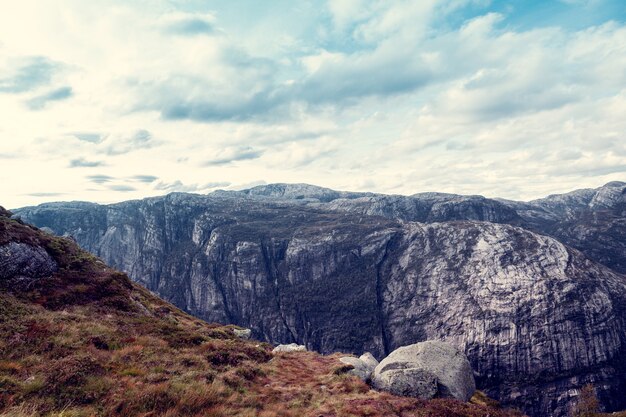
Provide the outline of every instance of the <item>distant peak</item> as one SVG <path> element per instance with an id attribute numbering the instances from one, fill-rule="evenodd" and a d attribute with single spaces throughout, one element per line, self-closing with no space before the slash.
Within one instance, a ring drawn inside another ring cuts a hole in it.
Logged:
<path id="1" fill-rule="evenodd" d="M 621 181 L 612 181 L 607 183 L 601 188 L 608 187 L 621 187 L 626 186 L 626 183 Z"/>

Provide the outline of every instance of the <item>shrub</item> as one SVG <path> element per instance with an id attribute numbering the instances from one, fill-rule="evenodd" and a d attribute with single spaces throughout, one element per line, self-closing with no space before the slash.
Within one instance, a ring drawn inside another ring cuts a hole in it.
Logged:
<path id="1" fill-rule="evenodd" d="M 590 384 L 586 384 L 581 390 L 580 395 L 577 402 L 574 406 L 571 413 L 572 417 L 595 417 L 599 415 L 599 402 L 596 395 L 595 388 Z"/>

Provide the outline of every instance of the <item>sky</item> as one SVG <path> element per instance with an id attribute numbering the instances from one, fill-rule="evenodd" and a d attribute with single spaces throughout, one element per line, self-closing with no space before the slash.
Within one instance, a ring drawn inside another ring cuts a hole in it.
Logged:
<path id="1" fill-rule="evenodd" d="M 83 200 L 107 203 L 177 192 L 207 193 L 219 189 L 241 189 L 267 183 L 308 183 L 336 189 L 401 194 L 435 191 L 525 200 L 626 179 L 626 3 L 622 0 L 334 0 L 330 1 L 256 0 L 100 0 L 0 0 L 0 205 L 11 208 L 51 201 Z"/>

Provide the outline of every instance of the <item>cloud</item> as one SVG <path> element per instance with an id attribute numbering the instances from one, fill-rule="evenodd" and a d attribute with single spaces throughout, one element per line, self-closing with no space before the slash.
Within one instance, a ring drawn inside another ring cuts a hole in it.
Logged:
<path id="1" fill-rule="evenodd" d="M 48 92 L 38 96 L 32 98 L 26 101 L 27 107 L 32 110 L 40 110 L 47 106 L 51 102 L 60 101 L 65 100 L 73 96 L 73 91 L 71 87 L 65 86 Z"/>
<path id="2" fill-rule="evenodd" d="M 91 175 L 86 177 L 89 181 L 97 184 L 101 184 L 110 182 L 114 180 L 115 180 L 115 178 L 108 175 L 104 175 L 100 174 L 101 175 Z"/>
<path id="3" fill-rule="evenodd" d="M 211 15 L 193 15 L 181 14 L 179 15 L 171 16 L 164 24 L 165 33 L 185 36 L 210 35 L 215 33 L 214 22 L 214 17 Z"/>
<path id="4" fill-rule="evenodd" d="M 113 191 L 122 192 L 127 192 L 136 191 L 136 188 L 133 187 L 128 185 L 121 185 L 117 184 L 119 185 L 110 185 L 108 188 Z"/>
<path id="5" fill-rule="evenodd" d="M 57 71 L 61 68 L 60 64 L 45 57 L 41 56 L 26 57 L 17 58 L 9 62 L 6 69 L 1 72 L 9 75 L 0 78 L 0 93 L 24 93 L 49 84 Z"/>
<path id="6" fill-rule="evenodd" d="M 30 193 L 25 195 L 36 197 L 53 197 L 65 195 L 64 193 L 48 192 L 37 192 L 33 193 Z"/>
<path id="7" fill-rule="evenodd" d="M 70 161 L 69 167 L 71 168 L 84 167 L 99 167 L 104 165 L 104 162 L 100 161 L 90 161 L 83 158 L 77 158 L 79 159 L 74 159 Z"/>
<path id="8" fill-rule="evenodd" d="M 151 183 L 159 179 L 158 178 L 158 177 L 150 175 L 136 175 L 129 178 L 133 181 L 135 181 L 145 183 Z"/>
<path id="9" fill-rule="evenodd" d="M 123 135 L 109 135 L 103 143 L 103 151 L 108 155 L 113 156 L 125 154 L 134 151 L 142 149 L 147 149 L 151 148 L 157 144 L 148 130 L 140 129 L 131 134 L 130 137 Z"/>
<path id="10" fill-rule="evenodd" d="M 96 144 L 102 142 L 107 136 L 106 134 L 90 132 L 76 132 L 70 134 L 80 141 L 82 141 Z"/>
<path id="11" fill-rule="evenodd" d="M 253 147 L 245 146 L 247 147 L 229 147 L 222 150 L 216 154 L 214 158 L 203 162 L 202 165 L 207 166 L 224 165 L 239 161 L 251 160 L 259 158 L 263 155 L 263 151 L 251 148 Z"/>

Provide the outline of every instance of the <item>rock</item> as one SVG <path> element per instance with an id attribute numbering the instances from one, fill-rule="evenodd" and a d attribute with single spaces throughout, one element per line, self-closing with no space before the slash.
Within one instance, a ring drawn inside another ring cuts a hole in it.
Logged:
<path id="1" fill-rule="evenodd" d="M 292 344 L 281 344 L 274 348 L 273 351 L 275 353 L 294 352 L 298 352 L 307 351 L 306 347 L 303 345 L 299 345 L 295 343 L 290 343 Z"/>
<path id="2" fill-rule="evenodd" d="M 375 389 L 387 391 L 395 395 L 419 398 L 420 399 L 431 399 L 435 397 L 437 393 L 437 377 L 432 373 L 424 369 L 416 368 L 409 368 L 407 369 L 391 369 L 374 377 L 372 381 L 372 385 Z"/>
<path id="3" fill-rule="evenodd" d="M 375 368 L 371 383 L 375 388 L 391 392 L 398 395 L 406 395 L 426 399 L 435 397 L 442 398 L 455 398 L 461 401 L 468 401 L 474 393 L 476 388 L 472 369 L 465 354 L 450 344 L 439 341 L 426 341 L 396 349 Z"/>
<path id="4" fill-rule="evenodd" d="M 371 362 L 370 365 L 359 358 L 348 356 L 350 357 L 343 357 L 339 359 L 342 363 L 350 365 L 354 368 L 347 372 L 357 377 L 366 382 L 369 382 L 375 367 L 371 366 Z"/>
<path id="5" fill-rule="evenodd" d="M 378 366 L 379 362 L 370 352 L 367 352 L 362 355 L 359 358 L 365 365 L 372 369 L 372 371 Z"/>
<path id="6" fill-rule="evenodd" d="M 236 336 L 242 339 L 250 339 L 251 337 L 252 332 L 251 329 L 240 329 L 234 328 L 233 331 L 235 335 Z"/>
<path id="7" fill-rule="evenodd" d="M 49 276 L 57 271 L 58 267 L 56 263 L 48 253 L 41 246 L 33 246 L 23 243 L 10 242 L 10 243 L 0 246 L 0 281 L 5 280 L 28 281 Z"/>
<path id="8" fill-rule="evenodd" d="M 0 217 L 4 217 L 11 218 L 11 217 L 13 214 L 8 210 L 7 210 L 2 206 L 0 206 Z"/>
<path id="9" fill-rule="evenodd" d="M 54 231 L 51 228 L 47 227 L 43 227 L 39 229 L 45 233 L 50 235 L 54 235 Z"/>

